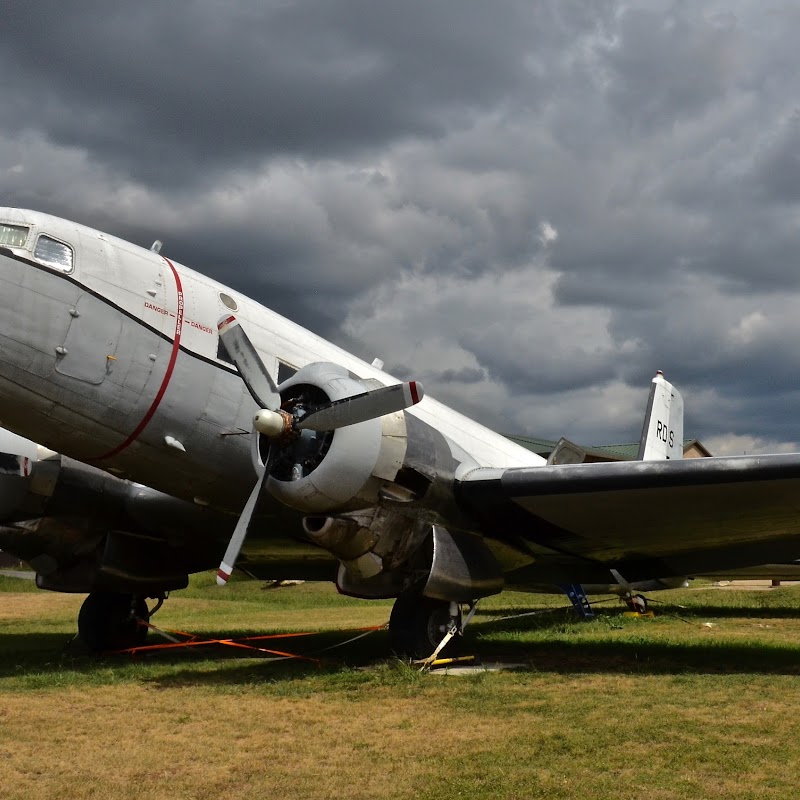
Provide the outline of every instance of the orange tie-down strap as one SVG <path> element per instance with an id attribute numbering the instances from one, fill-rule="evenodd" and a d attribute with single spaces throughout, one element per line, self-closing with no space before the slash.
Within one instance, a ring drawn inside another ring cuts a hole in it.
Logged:
<path id="1" fill-rule="evenodd" d="M 183 631 L 168 629 L 162 629 L 139 618 L 139 624 L 148 628 L 171 641 L 161 644 L 144 645 L 107 652 L 106 655 L 134 655 L 147 652 L 171 650 L 212 645 L 220 645 L 253 651 L 253 654 L 262 654 L 272 656 L 269 660 L 298 659 L 320 664 L 320 659 L 290 652 L 261 647 L 250 643 L 312 636 L 318 635 L 324 631 L 295 632 L 235 638 L 222 638 L 202 639 L 195 635 Z M 350 629 L 340 632 L 352 632 L 357 634 L 343 642 L 323 648 L 317 652 L 322 653 L 349 644 L 370 634 L 388 628 L 388 622 L 381 625 Z M 187 637 L 184 641 L 177 640 L 176 636 Z"/>

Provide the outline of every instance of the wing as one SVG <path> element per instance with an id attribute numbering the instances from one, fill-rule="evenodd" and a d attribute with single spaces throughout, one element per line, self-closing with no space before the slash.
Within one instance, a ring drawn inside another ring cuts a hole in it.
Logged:
<path id="1" fill-rule="evenodd" d="M 561 568 L 576 581 L 604 580 L 613 566 L 629 581 L 677 575 L 689 575 L 775 561 L 790 561 L 800 557 L 800 454 L 533 467 L 474 471 L 463 478 L 458 487 L 460 506 L 479 520 L 485 534 L 529 554 L 533 561 L 508 576 L 510 586 L 532 580 L 559 580 Z"/>

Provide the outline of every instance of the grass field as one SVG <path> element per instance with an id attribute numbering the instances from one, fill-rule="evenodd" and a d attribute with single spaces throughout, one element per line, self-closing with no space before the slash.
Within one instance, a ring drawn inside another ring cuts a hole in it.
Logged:
<path id="1" fill-rule="evenodd" d="M 484 660 L 521 663 L 517 670 L 457 677 L 423 673 L 388 656 L 385 631 L 320 655 L 323 661 L 264 661 L 225 647 L 96 659 L 69 645 L 82 597 L 37 592 L 29 583 L 0 577 L 0 798 L 264 798 L 586 798 L 788 798 L 796 796 L 800 763 L 800 587 L 763 591 L 704 588 L 661 594 L 655 620 L 629 619 L 616 603 L 600 605 L 596 621 L 575 622 L 560 598 L 505 593 L 485 601 L 467 635 L 466 648 Z M 309 655 L 352 636 L 343 630 L 387 621 L 390 603 L 347 600 L 328 585 L 312 584 L 267 591 L 258 583 L 240 582 L 218 591 L 211 576 L 197 576 L 188 590 L 174 594 L 154 620 L 159 625 L 214 637 L 314 630 L 318 635 L 265 645 Z M 502 623 L 499 617 L 528 610 L 542 613 Z"/>

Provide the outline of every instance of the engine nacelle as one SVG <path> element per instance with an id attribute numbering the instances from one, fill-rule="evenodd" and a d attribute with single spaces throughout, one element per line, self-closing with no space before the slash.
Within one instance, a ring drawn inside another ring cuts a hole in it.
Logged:
<path id="1" fill-rule="evenodd" d="M 42 514 L 57 482 L 61 466 L 61 456 L 4 430 L 0 430 L 0 525 Z M 9 441 L 10 437 L 14 437 L 14 441 Z"/>
<path id="2" fill-rule="evenodd" d="M 337 584 L 342 593 L 364 597 L 393 597 L 412 587 L 433 598 L 460 601 L 501 591 L 503 580 L 502 571 L 482 538 L 462 532 L 448 533 L 442 523 L 459 526 L 460 516 L 453 494 L 456 469 L 470 465 L 468 456 L 437 430 L 411 414 L 402 411 L 328 432 L 299 431 L 280 439 L 257 435 L 254 454 L 260 471 L 269 460 L 270 474 L 265 489 L 282 503 L 305 513 L 304 528 L 307 538 L 341 560 Z M 359 395 L 380 385 L 375 381 L 361 380 L 340 366 L 323 363 L 309 365 L 279 387 L 283 410 L 302 414 L 318 405 Z"/>
<path id="3" fill-rule="evenodd" d="M 309 514 L 341 513 L 376 505 L 383 499 L 409 502 L 419 499 L 439 477 L 444 477 L 451 486 L 456 464 L 443 436 L 426 425 L 401 411 L 327 432 L 301 430 L 288 439 L 271 439 L 257 434 L 254 456 L 258 470 L 263 470 L 270 447 L 279 448 L 272 456 L 267 491 L 285 505 Z M 315 405 L 348 398 L 379 386 L 376 381 L 359 379 L 343 367 L 328 363 L 317 363 L 305 367 L 279 387 L 284 409 L 311 408 Z"/>
<path id="4" fill-rule="evenodd" d="M 70 592 L 105 590 L 160 594 L 164 591 L 185 587 L 188 574 L 218 564 L 222 542 L 213 534 L 231 529 L 232 520 L 208 509 L 124 480 L 51 451 L 0 429 L 0 548 L 27 562 L 37 572 L 37 585 L 41 588 Z"/>

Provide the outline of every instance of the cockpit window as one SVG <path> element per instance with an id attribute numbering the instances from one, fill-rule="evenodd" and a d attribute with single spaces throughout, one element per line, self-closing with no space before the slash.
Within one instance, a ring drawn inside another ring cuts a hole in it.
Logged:
<path id="1" fill-rule="evenodd" d="M 29 227 L 4 223 L 0 223 L 0 246 L 15 247 L 24 247 L 28 237 Z"/>
<path id="2" fill-rule="evenodd" d="M 34 253 L 34 258 L 42 263 L 56 268 L 65 272 L 71 272 L 73 268 L 73 251 L 71 247 L 46 235 L 40 235 L 37 241 Z"/>
<path id="3" fill-rule="evenodd" d="M 298 369 L 280 360 L 278 362 L 278 372 L 277 381 L 279 385 L 296 374 Z"/>

